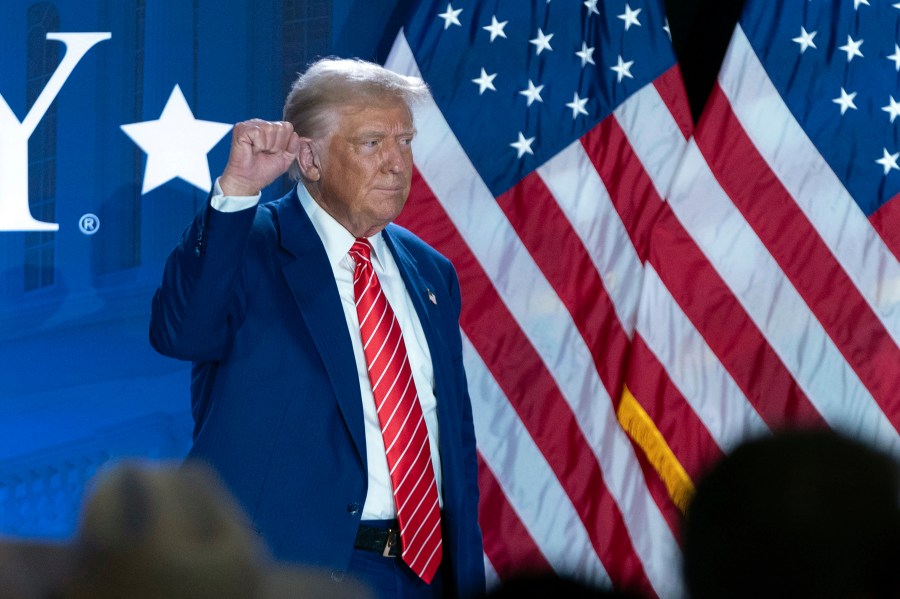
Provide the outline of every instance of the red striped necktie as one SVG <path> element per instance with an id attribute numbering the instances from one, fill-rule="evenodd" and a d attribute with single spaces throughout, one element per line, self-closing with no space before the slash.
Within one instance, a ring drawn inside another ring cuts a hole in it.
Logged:
<path id="1" fill-rule="evenodd" d="M 408 359 L 399 324 L 385 296 L 370 260 L 371 247 L 366 239 L 357 239 L 349 252 L 355 261 L 354 289 L 364 351 L 385 447 L 399 525 L 403 560 L 426 584 L 431 582 L 440 564 L 442 555 L 441 522 L 437 490 L 427 430 Z"/>

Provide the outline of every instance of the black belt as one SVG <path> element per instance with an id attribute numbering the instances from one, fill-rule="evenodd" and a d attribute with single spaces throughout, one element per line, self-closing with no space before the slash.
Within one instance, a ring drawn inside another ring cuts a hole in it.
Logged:
<path id="1" fill-rule="evenodd" d="M 401 553 L 400 537 L 399 530 L 396 526 L 389 528 L 378 528 L 360 524 L 355 542 L 355 548 L 379 553 L 386 557 L 399 557 Z"/>

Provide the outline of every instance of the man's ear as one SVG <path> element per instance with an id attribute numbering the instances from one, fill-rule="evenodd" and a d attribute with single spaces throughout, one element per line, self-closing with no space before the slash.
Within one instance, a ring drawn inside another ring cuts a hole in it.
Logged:
<path id="1" fill-rule="evenodd" d="M 309 181 L 318 181 L 321 176 L 320 146 L 312 138 L 300 137 L 300 149 L 297 160 L 300 171 L 304 178 Z"/>

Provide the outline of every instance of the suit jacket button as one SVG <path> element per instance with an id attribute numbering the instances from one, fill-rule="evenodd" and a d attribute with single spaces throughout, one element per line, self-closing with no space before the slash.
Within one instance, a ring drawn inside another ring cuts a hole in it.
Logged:
<path id="1" fill-rule="evenodd" d="M 360 504 L 356 503 L 357 502 L 353 502 L 347 505 L 347 510 L 351 515 L 355 515 L 359 513 L 361 508 Z"/>

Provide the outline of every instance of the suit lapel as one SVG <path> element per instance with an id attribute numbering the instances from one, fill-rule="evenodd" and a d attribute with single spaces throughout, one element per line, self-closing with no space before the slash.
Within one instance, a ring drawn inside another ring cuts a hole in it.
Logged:
<path id="1" fill-rule="evenodd" d="M 300 203 L 295 189 L 287 198 L 272 205 L 282 246 L 291 256 L 285 260 L 282 269 L 300 312 L 321 357 L 334 390 L 338 403 L 362 463 L 366 460 L 364 424 L 361 398 L 353 351 L 336 283 L 323 245 L 316 231 Z"/>
<path id="2" fill-rule="evenodd" d="M 416 259 L 401 242 L 391 232 L 390 224 L 382 234 L 397 263 L 402 278 L 412 301 L 425 335 L 431 355 L 435 382 L 435 396 L 443 386 L 443 376 L 453 370 L 440 329 L 436 321 L 438 306 L 429 300 L 429 293 L 434 294 L 437 288 L 434 281 L 429 281 L 420 273 Z M 438 412 L 440 420 L 442 402 L 438 401 Z"/>

